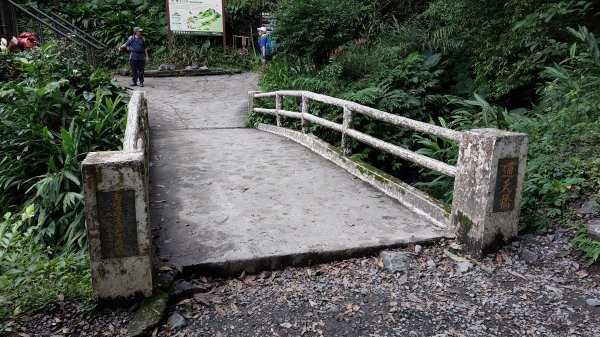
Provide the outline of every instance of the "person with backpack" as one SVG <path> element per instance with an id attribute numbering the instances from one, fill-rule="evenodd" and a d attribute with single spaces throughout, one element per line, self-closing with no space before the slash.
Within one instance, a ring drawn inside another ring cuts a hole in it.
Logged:
<path id="1" fill-rule="evenodd" d="M 258 28 L 259 40 L 259 47 L 261 59 L 262 71 L 263 76 L 265 71 L 269 68 L 269 62 L 272 60 L 273 54 L 272 40 L 265 27 Z"/>
<path id="2" fill-rule="evenodd" d="M 134 27 L 134 35 L 130 36 L 124 44 L 119 49 L 121 52 L 129 47 L 131 52 L 130 61 L 132 72 L 132 86 L 137 86 L 138 79 L 141 87 L 144 87 L 144 78 L 145 64 L 149 61 L 148 48 L 145 40 L 142 36 L 143 29 L 139 27 Z"/>

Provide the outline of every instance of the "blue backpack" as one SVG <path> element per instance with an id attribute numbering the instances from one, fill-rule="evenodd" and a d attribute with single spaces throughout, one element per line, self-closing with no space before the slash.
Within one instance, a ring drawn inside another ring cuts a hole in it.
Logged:
<path id="1" fill-rule="evenodd" d="M 275 53 L 275 44 L 270 34 L 265 34 L 266 37 L 260 37 L 262 38 L 260 39 L 265 38 L 267 39 L 266 48 L 266 52 L 265 50 L 266 55 L 264 56 L 273 56 Z"/>

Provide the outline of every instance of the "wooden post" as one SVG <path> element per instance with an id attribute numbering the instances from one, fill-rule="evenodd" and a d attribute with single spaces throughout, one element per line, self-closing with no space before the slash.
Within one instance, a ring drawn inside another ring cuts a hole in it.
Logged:
<path id="1" fill-rule="evenodd" d="M 301 122 L 302 132 L 304 133 L 308 133 L 309 131 L 309 123 L 304 117 L 305 114 L 309 114 L 310 106 L 310 102 L 309 98 L 302 95 L 302 117 Z"/>
<path id="2" fill-rule="evenodd" d="M 277 126 L 280 127 L 282 126 L 282 119 L 280 113 L 281 108 L 282 110 L 282 101 L 283 97 L 278 94 L 276 94 L 276 118 Z"/>
<path id="3" fill-rule="evenodd" d="M 169 0 L 166 0 L 166 6 L 168 22 L 168 51 L 171 52 L 172 52 L 172 37 L 171 22 L 170 9 Z"/>
<path id="4" fill-rule="evenodd" d="M 343 117 L 342 132 L 342 139 L 341 144 L 343 155 L 348 156 L 352 155 L 352 148 L 351 150 L 352 140 L 348 136 L 346 132 L 348 129 L 352 129 L 352 122 L 353 116 L 352 112 L 348 107 L 344 107 Z"/>

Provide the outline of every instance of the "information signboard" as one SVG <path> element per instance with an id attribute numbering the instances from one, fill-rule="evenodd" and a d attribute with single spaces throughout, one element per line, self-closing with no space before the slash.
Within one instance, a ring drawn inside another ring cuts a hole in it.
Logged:
<path id="1" fill-rule="evenodd" d="M 214 35 L 224 35 L 224 29 L 223 0 L 168 0 L 169 27 L 171 32 L 175 34 Z"/>

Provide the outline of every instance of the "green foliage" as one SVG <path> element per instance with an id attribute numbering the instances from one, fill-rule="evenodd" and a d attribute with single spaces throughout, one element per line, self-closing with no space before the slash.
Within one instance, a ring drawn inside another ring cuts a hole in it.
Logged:
<path id="1" fill-rule="evenodd" d="M 0 224 L 0 318 L 10 316 L 17 316 L 22 313 L 29 312 L 56 307 L 59 303 L 58 295 L 63 294 L 67 300 L 92 300 L 91 276 L 87 257 L 80 253 L 72 254 L 65 253 L 56 255 L 55 251 L 40 244 L 37 239 L 37 233 L 44 225 L 34 223 L 35 210 L 33 205 L 26 208 L 22 214 L 18 215 L 6 214 Z"/>
<path id="2" fill-rule="evenodd" d="M 0 214 L 5 214 L 0 226 L 0 316 L 9 316 L 55 306 L 58 302 L 57 295 L 61 293 L 68 299 L 91 299 L 91 280 L 88 261 L 86 257 L 86 230 L 83 203 L 83 190 L 80 173 L 81 163 L 88 152 L 120 149 L 125 125 L 127 93 L 114 82 L 110 74 L 94 69 L 83 61 L 78 51 L 62 45 L 48 44 L 39 49 L 11 55 L 2 53 L 11 71 L 10 82 L 0 82 Z"/>
<path id="3" fill-rule="evenodd" d="M 278 41 L 280 51 L 291 56 L 306 58 L 312 61 L 315 66 L 320 67 L 326 64 L 331 54 L 335 48 L 343 44 L 356 35 L 361 17 L 361 8 L 360 3 L 354 0 L 308 0 L 304 1 L 286 0 L 280 0 L 274 14 L 274 18 L 276 23 L 273 35 Z"/>
<path id="4" fill-rule="evenodd" d="M 13 81 L 0 85 L 0 114 L 2 121 L 0 125 L 0 148 L 3 152 L 0 161 L 0 194 L 6 200 L 12 200 L 10 208 L 0 209 L 1 213 L 18 210 L 21 205 L 36 205 L 35 221 L 44 226 L 39 229 L 40 240 L 52 246 L 62 246 L 65 250 L 79 249 L 85 246 L 85 227 L 80 169 L 80 163 L 88 152 L 118 149 L 123 135 L 126 111 L 126 93 L 104 72 L 95 70 L 79 60 L 63 57 L 64 48 L 50 44 L 31 52 L 19 54 L 12 59 L 20 74 Z"/>

